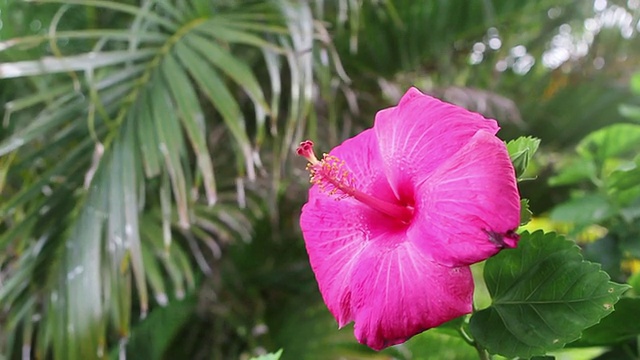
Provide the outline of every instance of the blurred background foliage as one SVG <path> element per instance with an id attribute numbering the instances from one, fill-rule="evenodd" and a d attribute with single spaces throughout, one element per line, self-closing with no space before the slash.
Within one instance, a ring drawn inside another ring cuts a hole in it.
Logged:
<path id="1" fill-rule="evenodd" d="M 520 188 L 536 217 L 529 226 L 565 231 L 583 244 L 587 258 L 600 262 L 616 281 L 629 281 L 640 290 L 640 171 L 640 75 L 632 75 L 640 69 L 640 1 L 577 0 L 533 1 L 485 0 L 313 0 L 303 1 L 269 0 L 30 1 L 0 0 L 0 191 L 0 358 L 112 359 L 245 359 L 283 348 L 282 359 L 377 359 L 476 358 L 475 350 L 445 328 L 423 333 L 405 344 L 376 354 L 354 341 L 350 326 L 340 332 L 321 300 L 305 254 L 297 219 L 307 188 L 304 160 L 291 157 L 297 142 L 311 137 L 325 151 L 358 131 L 371 126 L 376 110 L 394 104 L 411 84 L 431 94 L 499 120 L 505 141 L 525 134 L 541 138 L 541 148 Z M 623 338 L 618 347 L 574 350 L 572 358 L 638 356 L 636 340 Z"/>

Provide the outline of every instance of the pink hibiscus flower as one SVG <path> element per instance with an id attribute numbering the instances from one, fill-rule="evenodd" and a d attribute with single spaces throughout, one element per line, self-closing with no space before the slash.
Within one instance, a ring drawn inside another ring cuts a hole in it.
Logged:
<path id="1" fill-rule="evenodd" d="M 316 158 L 310 140 L 301 143 L 297 154 L 308 158 L 312 184 L 308 201 L 302 209 L 300 224 L 312 267 L 325 303 L 341 327 L 354 320 L 356 340 L 377 350 L 403 342 L 414 335 L 472 311 L 473 283 L 469 265 L 484 260 L 506 247 L 516 247 L 518 239 L 515 229 L 519 226 L 520 202 L 514 171 L 504 143 L 495 136 L 499 128 L 495 121 L 425 95 L 412 87 L 402 98 L 397 106 L 377 112 L 374 126 L 336 147 L 321 159 Z"/>

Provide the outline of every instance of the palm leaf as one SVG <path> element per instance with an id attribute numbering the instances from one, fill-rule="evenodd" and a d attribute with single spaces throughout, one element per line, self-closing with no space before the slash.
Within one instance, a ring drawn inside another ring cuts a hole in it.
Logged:
<path id="1" fill-rule="evenodd" d="M 140 7 L 116 2 L 84 0 L 65 1 L 45 0 L 38 3 L 63 4 L 47 34 L 11 39 L 0 43 L 0 54 L 49 42 L 54 53 L 35 59 L 0 63 L 0 79 L 31 78 L 48 86 L 7 103 L 5 120 L 13 131 L 0 141 L 0 155 L 11 154 L 12 160 L 3 167 L 3 192 L 8 199 L 0 205 L 0 214 L 7 229 L 0 237 L 0 251 L 16 254 L 0 258 L 1 262 L 14 269 L 0 291 L 0 308 L 12 308 L 6 328 L 10 334 L 22 328 L 22 335 L 12 335 L 7 348 L 14 348 L 14 341 L 22 341 L 24 351 L 58 359 L 88 359 L 105 357 L 114 338 L 118 347 L 128 338 L 135 315 L 144 316 L 154 304 L 149 299 L 149 288 L 157 305 L 166 305 L 167 298 L 180 297 L 195 286 L 194 263 L 209 273 L 211 260 L 220 256 L 220 242 L 251 239 L 251 220 L 244 214 L 256 210 L 255 203 L 239 208 L 232 187 L 219 185 L 218 167 L 226 177 L 256 179 L 256 167 L 261 165 L 255 146 L 265 141 L 268 116 L 277 113 L 279 89 L 269 101 L 248 59 L 261 59 L 269 67 L 272 90 L 281 88 L 279 54 L 287 54 L 291 73 L 300 73 L 300 67 L 306 68 L 305 97 L 298 96 L 290 112 L 289 130 L 299 120 L 310 96 L 309 59 L 302 62 L 292 55 L 311 43 L 288 38 L 292 17 L 289 6 L 266 1 L 241 8 L 234 6 L 205 7 L 203 2 L 144 1 Z M 129 18 L 128 27 L 56 31 L 67 11 L 74 6 L 103 11 Z M 229 135 L 230 143 L 212 143 L 206 133 L 217 128 Z M 56 44 L 61 39 L 80 42 L 70 54 L 63 54 Z M 249 103 L 255 112 L 253 118 L 245 114 Z M 301 91 L 296 77 L 291 87 Z M 212 153 L 232 154 L 214 159 Z M 31 318 L 40 318 L 34 327 Z M 280 13 L 287 10 L 287 20 Z M 175 296 L 166 295 L 170 288 Z"/>

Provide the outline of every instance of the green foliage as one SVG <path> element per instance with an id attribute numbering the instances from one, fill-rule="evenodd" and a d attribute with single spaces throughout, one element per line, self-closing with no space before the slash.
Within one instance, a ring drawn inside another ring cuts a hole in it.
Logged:
<path id="1" fill-rule="evenodd" d="M 512 163 L 516 172 L 516 177 L 519 182 L 527 179 L 523 177 L 540 144 L 540 140 L 532 137 L 520 137 L 507 143 L 507 149 Z M 521 206 L 520 225 L 525 225 L 530 221 L 533 215 L 529 207 L 529 199 L 521 199 Z"/>
<path id="2" fill-rule="evenodd" d="M 521 199 L 521 203 L 520 226 L 525 225 L 531 221 L 533 214 L 530 209 L 529 206 L 529 200 L 527 199 Z"/>
<path id="3" fill-rule="evenodd" d="M 288 161 L 292 146 L 307 133 L 328 149 L 359 129 L 371 126 L 374 112 L 393 102 L 409 84 L 499 120 L 504 138 L 518 137 L 525 130 L 561 150 L 592 130 L 617 121 L 616 107 L 633 121 L 640 120 L 637 102 L 620 105 L 630 94 L 618 85 L 632 71 L 624 64 L 609 57 L 602 71 L 590 67 L 591 55 L 636 57 L 639 47 L 596 37 L 586 58 L 568 61 L 560 71 L 547 71 L 539 60 L 563 23 L 578 29 L 592 13 L 592 5 L 573 0 L 516 2 L 510 1 L 310 1 L 129 1 L 59 0 L 23 1 L 0 0 L 0 102 L 4 103 L 0 141 L 0 352 L 19 359 L 21 350 L 35 358 L 84 359 L 127 354 L 128 358 L 247 358 L 266 348 L 290 359 L 340 357 L 363 358 L 474 358 L 474 348 L 465 345 L 452 328 L 433 329 L 379 355 L 355 342 L 350 327 L 338 332 L 320 298 L 298 233 L 297 216 L 307 185 L 296 161 Z M 553 180 L 556 185 L 571 185 L 574 201 L 586 197 L 597 201 L 556 211 L 556 217 L 608 226 L 610 235 L 584 251 L 621 277 L 620 262 L 629 253 L 638 254 L 638 156 L 633 157 L 633 139 L 612 144 L 628 146 L 613 159 L 600 157 L 612 150 L 606 136 L 595 139 Z M 496 64 L 509 59 L 513 47 L 523 45 L 536 59 L 536 66 L 525 76 L 497 69 Z M 522 138 L 508 143 L 520 181 L 531 177 L 523 171 L 537 147 L 536 139 Z M 523 190 L 555 205 L 559 199 L 533 180 L 518 184 Z M 469 55 L 476 42 L 487 46 L 482 63 L 469 66 Z M 522 200 L 521 222 L 526 223 L 540 202 Z M 498 32 L 502 47 L 490 50 L 488 43 L 492 31 Z M 637 275 L 628 280 L 640 294 Z M 638 95 L 638 73 L 630 81 Z M 266 325 L 268 333 L 253 332 Z"/>
<path id="4" fill-rule="evenodd" d="M 546 234 L 538 231 L 533 233 L 523 233 L 517 249 L 503 251 L 487 261 L 484 270 L 485 281 L 492 298 L 492 306 L 474 314 L 470 323 L 471 331 L 476 341 L 490 352 L 510 357 L 528 357 L 545 354 L 551 350 L 562 348 L 565 344 L 579 338 L 582 331 L 595 324 L 614 310 L 614 304 L 628 287 L 610 282 L 607 274 L 600 270 L 598 265 L 584 261 L 577 245 L 553 233 Z"/>
<path id="5" fill-rule="evenodd" d="M 574 223 L 581 225 L 586 225 L 595 223 L 599 223 L 608 219 L 615 213 L 607 197 L 600 194 L 591 194 L 575 198 L 559 205 L 553 209 L 550 215 L 553 220 Z"/>
<path id="6" fill-rule="evenodd" d="M 635 93 L 636 95 L 640 95 L 640 72 L 635 72 L 631 77 L 630 81 L 630 85 L 631 91 Z"/>
<path id="7" fill-rule="evenodd" d="M 589 134 L 577 144 L 576 151 L 578 156 L 562 167 L 557 175 L 550 179 L 550 183 L 555 186 L 564 185 L 589 184 L 588 191 L 576 191 L 571 199 L 555 207 L 551 213 L 551 218 L 558 221 L 574 223 L 580 228 L 590 224 L 597 224 L 606 225 L 615 223 L 618 219 L 633 224 L 640 218 L 640 205 L 636 200 L 640 194 L 640 172 L 638 164 L 640 163 L 640 125 L 632 124 L 614 124 Z"/>
<path id="8" fill-rule="evenodd" d="M 632 339 L 640 335 L 640 322 L 634 321 L 630 321 L 630 314 L 636 314 L 640 313 L 640 298 L 621 298 L 619 302 L 615 305 L 615 311 L 610 315 L 606 317 L 598 324 L 585 330 L 579 340 L 570 346 L 608 346 L 621 343 L 627 340 Z"/>
<path id="9" fill-rule="evenodd" d="M 1 171 L 4 202 L 0 206 L 4 230 L 0 236 L 0 270 L 15 281 L 4 283 L 0 291 L 0 309 L 19 308 L 25 311 L 11 313 L 3 332 L 18 333 L 6 347 L 13 350 L 20 341 L 38 358 L 83 359 L 102 357 L 112 345 L 119 347 L 131 336 L 131 347 L 136 343 L 130 327 L 136 317 L 145 317 L 154 304 L 165 306 L 171 290 L 178 299 L 195 290 L 194 271 L 198 266 L 205 275 L 213 272 L 211 263 L 220 256 L 221 244 L 251 239 L 250 217 L 256 217 L 256 203 L 242 183 L 255 180 L 257 169 L 263 167 L 256 147 L 265 142 L 269 115 L 278 111 L 267 103 L 264 88 L 270 87 L 273 96 L 280 92 L 283 64 L 273 63 L 285 54 L 307 50 L 309 43 L 294 43 L 287 29 L 305 20 L 306 7 L 263 1 L 241 6 L 232 2 L 209 5 L 197 0 L 187 2 L 151 1 L 138 6 L 120 2 L 42 0 L 56 11 L 46 32 L 0 42 L 0 79 L 17 82 L 22 78 L 34 79 L 37 84 L 32 91 L 19 92 L 5 106 L 4 120 L 10 131 L 0 138 L 0 156 L 11 154 Z M 79 9 L 98 17 L 93 28 L 66 28 L 65 16 L 77 15 Z M 49 49 L 22 54 L 22 61 L 9 61 L 22 47 L 49 44 Z M 306 93 L 289 112 L 291 124 L 301 117 L 299 107 L 309 99 Z M 260 80 L 253 66 L 268 63 L 272 78 Z M 286 69 L 298 73 L 306 65 L 292 58 Z M 297 78 L 291 89 L 310 83 Z M 41 320 L 33 327 L 31 317 Z M 63 47 L 62 40 L 74 45 Z"/>
<path id="10" fill-rule="evenodd" d="M 602 166 L 607 161 L 618 157 L 622 157 L 627 154 L 638 150 L 638 145 L 640 142 L 640 125 L 623 123 L 611 125 L 591 133 L 581 140 L 576 147 L 577 152 L 583 157 L 594 161 L 598 165 Z"/>
<path id="11" fill-rule="evenodd" d="M 275 353 L 272 353 L 251 358 L 251 360 L 279 360 L 282 354 L 283 350 L 281 349 Z"/>
<path id="12" fill-rule="evenodd" d="M 521 180 L 530 162 L 537 150 L 540 144 L 540 139 L 529 137 L 519 137 L 519 138 L 508 142 L 506 146 L 515 169 L 518 180 Z"/>
<path id="13" fill-rule="evenodd" d="M 196 304 L 195 298 L 191 297 L 187 299 L 178 301 L 173 301 L 165 307 L 160 307 L 152 312 L 144 319 L 132 327 L 131 335 L 125 343 L 121 343 L 119 347 L 114 347 L 110 355 L 110 359 L 119 359 L 121 352 L 125 352 L 128 358 L 142 358 L 150 360 L 160 360 L 165 358 L 165 354 L 173 339 L 179 335 L 181 328 L 185 326 L 193 315 Z"/>

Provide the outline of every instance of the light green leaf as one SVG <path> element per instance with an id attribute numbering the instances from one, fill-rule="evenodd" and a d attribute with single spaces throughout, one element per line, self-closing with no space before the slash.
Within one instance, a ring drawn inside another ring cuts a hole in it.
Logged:
<path id="1" fill-rule="evenodd" d="M 154 115 L 146 99 L 143 98 L 135 103 L 132 108 L 131 113 L 135 115 L 137 127 L 136 131 L 138 138 L 146 177 L 150 178 L 159 175 L 162 169 L 162 155 L 160 151 L 160 144 L 157 133 L 155 128 Z"/>
<path id="2" fill-rule="evenodd" d="M 250 141 L 246 133 L 245 121 L 239 106 L 235 98 L 231 93 L 224 82 L 220 77 L 217 71 L 195 51 L 185 43 L 181 42 L 175 45 L 175 51 L 181 63 L 189 72 L 200 88 L 216 108 L 221 115 L 227 127 L 241 151 L 246 164 L 245 169 L 249 178 L 251 179 L 255 178 L 255 171 Z"/>
<path id="3" fill-rule="evenodd" d="M 264 128 L 265 119 L 269 110 L 261 88 L 251 68 L 241 59 L 236 57 L 230 52 L 219 45 L 216 42 L 194 33 L 185 36 L 185 40 L 194 49 L 200 53 L 202 57 L 218 68 L 222 72 L 238 84 L 249 96 L 253 102 L 256 112 L 256 119 L 259 132 Z"/>
<path id="4" fill-rule="evenodd" d="M 53 344 L 61 358 L 70 359 L 77 359 L 94 358 L 96 354 L 104 351 L 106 327 L 106 316 L 103 306 L 102 272 L 100 259 L 102 254 L 102 236 L 104 229 L 105 217 L 108 213 L 108 209 L 105 188 L 101 184 L 92 186 L 89 191 L 87 203 L 82 206 L 79 215 L 71 230 L 70 236 L 66 241 L 64 248 L 63 263 L 58 274 L 58 288 L 52 295 L 52 302 L 58 302 L 59 314 L 62 318 L 55 322 L 60 327 L 56 330 L 62 334 L 55 334 Z"/>
<path id="5" fill-rule="evenodd" d="M 172 109 L 167 87 L 163 86 L 161 80 L 151 86 L 150 87 L 147 98 L 153 111 L 153 123 L 158 136 L 158 144 L 160 151 L 165 161 L 165 166 L 171 179 L 173 194 L 177 204 L 179 221 L 180 225 L 184 228 L 188 228 L 190 223 L 188 212 L 188 205 L 189 201 L 187 191 L 187 183 L 181 161 L 181 157 L 184 155 L 185 149 L 182 137 L 174 134 L 180 134 L 181 132 L 177 115 Z"/>
<path id="6" fill-rule="evenodd" d="M 140 49 L 142 50 L 129 51 L 95 52 L 69 56 L 61 58 L 55 57 L 44 57 L 38 60 L 7 63 L 0 64 L 0 79 L 21 77 L 75 71 L 79 71 L 94 70 L 103 67 L 146 59 L 156 54 L 158 49 Z"/>
<path id="7" fill-rule="evenodd" d="M 92 6 L 100 8 L 109 9 L 137 16 L 146 20 L 154 22 L 163 26 L 171 30 L 177 30 L 177 24 L 176 24 L 153 12 L 145 11 L 143 7 L 139 7 L 134 5 L 130 5 L 118 2 L 102 0 L 27 0 L 27 2 L 52 3 L 59 3 Z"/>
<path id="8" fill-rule="evenodd" d="M 538 148 L 540 143 L 540 139 L 529 137 L 520 137 L 507 143 L 507 149 L 519 180 L 521 178 Z"/>
<path id="9" fill-rule="evenodd" d="M 627 153 L 638 150 L 638 144 L 640 144 L 640 125 L 636 124 L 620 123 L 611 125 L 591 133 L 581 140 L 577 147 L 578 153 L 585 157 L 592 159 L 602 164 L 608 158 L 621 156 Z"/>
<path id="10" fill-rule="evenodd" d="M 598 323 L 600 319 L 612 312 L 620 296 L 629 287 L 609 282 L 609 276 L 596 264 L 584 261 L 577 245 L 555 234 L 538 231 L 531 234 L 527 232 L 523 233 L 518 248 L 504 251 L 486 261 L 484 278 L 492 298 L 492 306 L 476 313 L 471 317 L 470 328 L 475 339 L 490 352 L 508 357 L 520 357 L 527 358 L 538 355 L 543 355 L 549 351 L 561 348 L 567 343 L 578 339 L 583 330 Z"/>
<path id="11" fill-rule="evenodd" d="M 158 43 L 167 41 L 166 34 L 155 32 L 134 32 L 129 30 L 109 29 L 90 29 L 88 30 L 81 30 L 59 31 L 55 32 L 53 37 L 49 33 L 35 36 L 26 36 L 4 42 L 0 42 L 0 52 L 16 46 L 33 47 L 45 42 L 57 39 L 95 39 L 104 38 L 117 39 L 127 41 L 131 39 L 134 33 L 137 41 L 143 42 Z"/>
<path id="12" fill-rule="evenodd" d="M 526 224 L 530 222 L 533 215 L 533 214 L 529 207 L 529 200 L 527 199 L 521 199 L 520 223 L 521 226 Z"/>
<path id="13" fill-rule="evenodd" d="M 70 118 L 77 115 L 86 105 L 83 101 L 74 101 L 67 103 L 63 103 L 64 99 L 59 99 L 48 108 L 40 112 L 36 118 L 31 121 L 28 125 L 16 131 L 9 137 L 0 143 L 0 156 L 5 155 L 12 151 L 22 147 L 38 137 L 50 135 L 53 130 L 60 126 Z"/>
<path id="14" fill-rule="evenodd" d="M 163 82 L 170 91 L 173 99 L 177 106 L 177 109 L 184 128 L 196 155 L 197 162 L 204 180 L 204 186 L 207 196 L 208 203 L 211 205 L 215 203 L 217 199 L 214 170 L 205 137 L 206 131 L 204 119 L 204 115 L 199 103 L 191 81 L 177 62 L 174 57 L 169 55 L 165 58 L 161 68 L 163 72 L 164 82 Z"/>
<path id="15" fill-rule="evenodd" d="M 619 104 L 618 110 L 622 116 L 636 121 L 640 121 L 640 106 L 637 106 L 625 104 L 621 104 L 620 106 Z"/>
<path id="16" fill-rule="evenodd" d="M 631 76 L 630 83 L 630 87 L 633 92 L 637 95 L 640 95 L 640 72 L 636 72 Z"/>
<path id="17" fill-rule="evenodd" d="M 584 225 L 601 222 L 609 218 L 615 214 L 615 210 L 607 197 L 601 194 L 588 194 L 583 196 L 572 199 L 557 206 L 550 212 L 550 218 L 555 221 L 574 223 L 580 225 Z"/>
<path id="18" fill-rule="evenodd" d="M 251 358 L 250 360 L 279 360 L 283 352 L 282 348 L 275 353 L 271 353 L 264 355 L 263 355 L 256 357 Z"/>
<path id="19" fill-rule="evenodd" d="M 640 156 L 638 156 L 634 163 L 629 164 L 629 165 L 613 171 L 609 176 L 607 183 L 609 189 L 617 191 L 624 191 L 640 185 Z"/>
<path id="20" fill-rule="evenodd" d="M 232 23 L 222 22 L 218 19 L 214 18 L 205 22 L 200 26 L 195 29 L 196 31 L 213 37 L 220 40 L 230 43 L 239 43 L 258 47 L 260 48 L 269 49 L 274 52 L 280 53 L 285 51 L 281 48 L 259 36 L 251 32 L 238 29 L 234 29 Z"/>
<path id="21" fill-rule="evenodd" d="M 561 167 L 559 174 L 552 176 L 549 180 L 549 185 L 554 186 L 572 185 L 582 181 L 595 179 L 597 176 L 597 171 L 596 166 L 593 160 L 586 158 L 577 158 L 568 164 Z"/>

